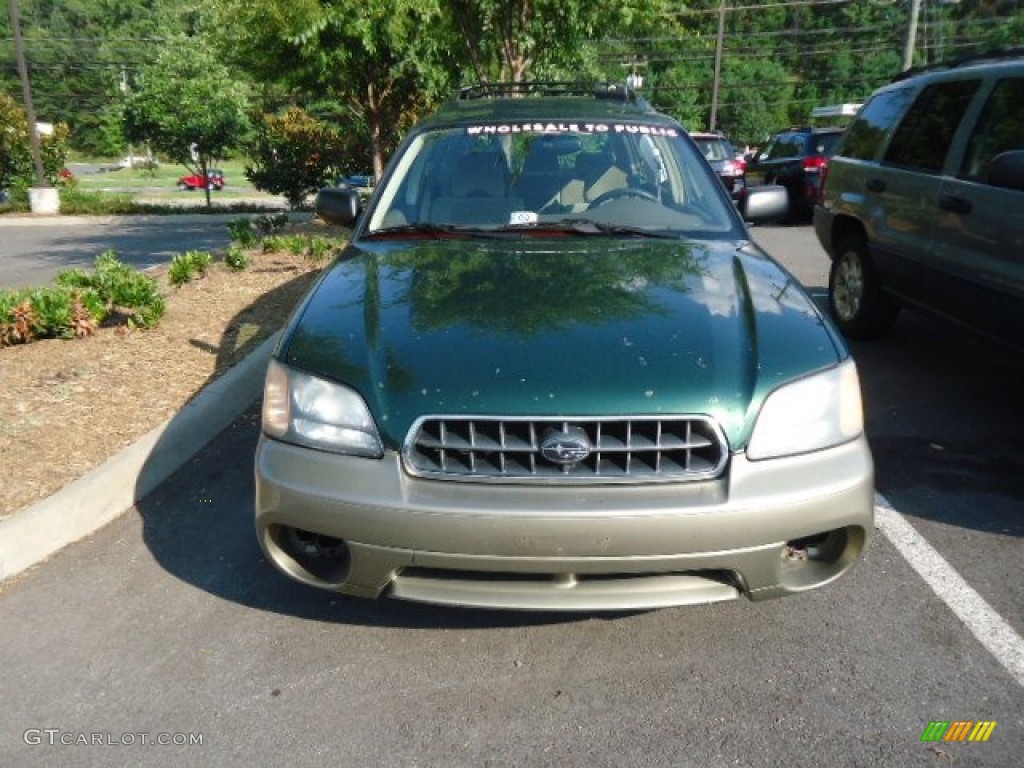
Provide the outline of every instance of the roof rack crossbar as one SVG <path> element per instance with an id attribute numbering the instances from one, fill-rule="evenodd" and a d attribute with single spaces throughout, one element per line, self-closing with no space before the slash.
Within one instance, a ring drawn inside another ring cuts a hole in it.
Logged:
<path id="1" fill-rule="evenodd" d="M 595 98 L 615 100 L 642 105 L 647 104 L 634 90 L 622 83 L 565 81 L 528 81 L 526 82 L 482 82 L 460 88 L 457 98 L 461 101 L 486 98 L 492 98 L 522 95 L 559 96 L 590 96 Z"/>

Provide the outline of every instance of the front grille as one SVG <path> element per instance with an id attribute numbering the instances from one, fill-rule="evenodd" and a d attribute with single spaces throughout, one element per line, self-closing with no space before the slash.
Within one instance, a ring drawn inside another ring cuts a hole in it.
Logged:
<path id="1" fill-rule="evenodd" d="M 527 482 L 630 483 L 701 480 L 716 477 L 723 471 L 728 457 L 727 442 L 714 420 L 704 416 L 596 419 L 590 418 L 556 418 L 546 419 L 440 416 L 421 419 L 412 428 L 404 450 L 405 465 L 413 475 L 453 480 Z M 584 451 L 580 446 L 589 447 L 589 453 L 577 459 Z"/>

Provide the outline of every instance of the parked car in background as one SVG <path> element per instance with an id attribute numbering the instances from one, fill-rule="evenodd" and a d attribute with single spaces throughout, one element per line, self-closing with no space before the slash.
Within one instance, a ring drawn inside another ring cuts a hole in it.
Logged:
<path id="1" fill-rule="evenodd" d="M 857 371 L 840 335 L 791 276 L 753 242 L 739 212 L 683 127 L 622 86 L 522 83 L 472 87 L 408 132 L 363 211 L 357 189 L 339 186 L 321 191 L 316 211 L 323 219 L 354 228 L 348 243 L 286 324 L 268 368 L 260 439 L 255 459 L 257 536 L 269 562 L 302 583 L 351 595 L 494 608 L 537 610 L 620 610 L 793 595 L 834 581 L 857 561 L 873 530 L 873 469 L 863 431 Z M 765 186 L 744 195 L 745 217 L 754 221 L 785 212 L 785 190 Z"/>
<path id="2" fill-rule="evenodd" d="M 222 171 L 218 169 L 208 169 L 206 176 L 207 181 L 205 183 L 201 174 L 192 174 L 179 178 L 177 185 L 179 190 L 191 190 L 204 189 L 208 183 L 210 189 L 217 191 L 222 189 L 225 185 L 225 177 Z"/>
<path id="3" fill-rule="evenodd" d="M 746 165 L 735 146 L 725 138 L 717 134 L 709 133 L 689 133 L 692 138 L 713 168 L 727 190 L 733 198 L 739 198 L 745 187 L 745 175 Z"/>
<path id="4" fill-rule="evenodd" d="M 877 91 L 862 109 L 831 160 L 821 204 L 815 209 L 814 222 L 818 239 L 832 259 L 829 287 L 829 306 L 840 328 L 852 338 L 874 338 L 890 330 L 900 307 L 913 307 L 939 316 L 1024 352 L 1024 58 L 1019 54 L 1003 57 L 977 57 L 909 73 Z"/>
<path id="5" fill-rule="evenodd" d="M 746 167 L 746 179 L 748 186 L 775 184 L 784 186 L 788 192 L 790 207 L 790 217 L 795 220 L 810 219 L 814 206 L 820 199 L 822 182 L 829 160 L 843 133 L 843 128 L 827 128 L 797 127 L 775 134 L 765 148 L 755 155 Z"/>

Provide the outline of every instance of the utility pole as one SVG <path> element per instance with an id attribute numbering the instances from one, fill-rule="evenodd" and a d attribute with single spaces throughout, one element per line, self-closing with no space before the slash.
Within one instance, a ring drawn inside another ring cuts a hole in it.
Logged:
<path id="1" fill-rule="evenodd" d="M 16 51 L 17 65 L 22 86 L 24 103 L 31 140 L 32 153 L 37 179 L 37 186 L 47 186 L 44 168 L 42 162 L 41 148 L 32 99 L 31 90 L 20 24 L 20 10 L 18 0 L 10 0 L 10 16 Z"/>
<path id="2" fill-rule="evenodd" d="M 903 57 L 903 71 L 910 69 L 913 65 L 913 58 L 916 42 L 919 16 L 921 3 L 920 0 L 912 0 L 910 10 L 910 15 Z"/>
<path id="3" fill-rule="evenodd" d="M 714 131 L 716 127 L 719 94 L 721 74 L 722 58 L 724 43 L 724 32 L 726 8 L 726 0 L 721 0 L 720 4 L 716 44 L 712 97 L 712 101 L 709 122 L 709 131 Z"/>

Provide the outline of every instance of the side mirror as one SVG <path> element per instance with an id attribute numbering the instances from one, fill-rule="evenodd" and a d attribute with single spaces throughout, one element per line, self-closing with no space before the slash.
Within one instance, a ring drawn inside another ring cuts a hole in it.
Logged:
<path id="1" fill-rule="evenodd" d="M 1024 191 L 1024 150 L 1013 150 L 998 154 L 991 162 L 988 175 L 988 184 L 992 186 L 1011 189 L 1020 191 Z"/>
<path id="2" fill-rule="evenodd" d="M 359 196 L 356 190 L 349 188 L 324 188 L 318 193 L 316 201 L 316 212 L 319 217 L 328 223 L 351 227 L 355 222 L 359 214 L 360 203 Z"/>
<path id="3" fill-rule="evenodd" d="M 785 187 L 778 185 L 767 185 L 746 188 L 739 202 L 739 209 L 745 221 L 756 224 L 780 220 L 787 215 L 789 208 L 788 195 Z"/>

